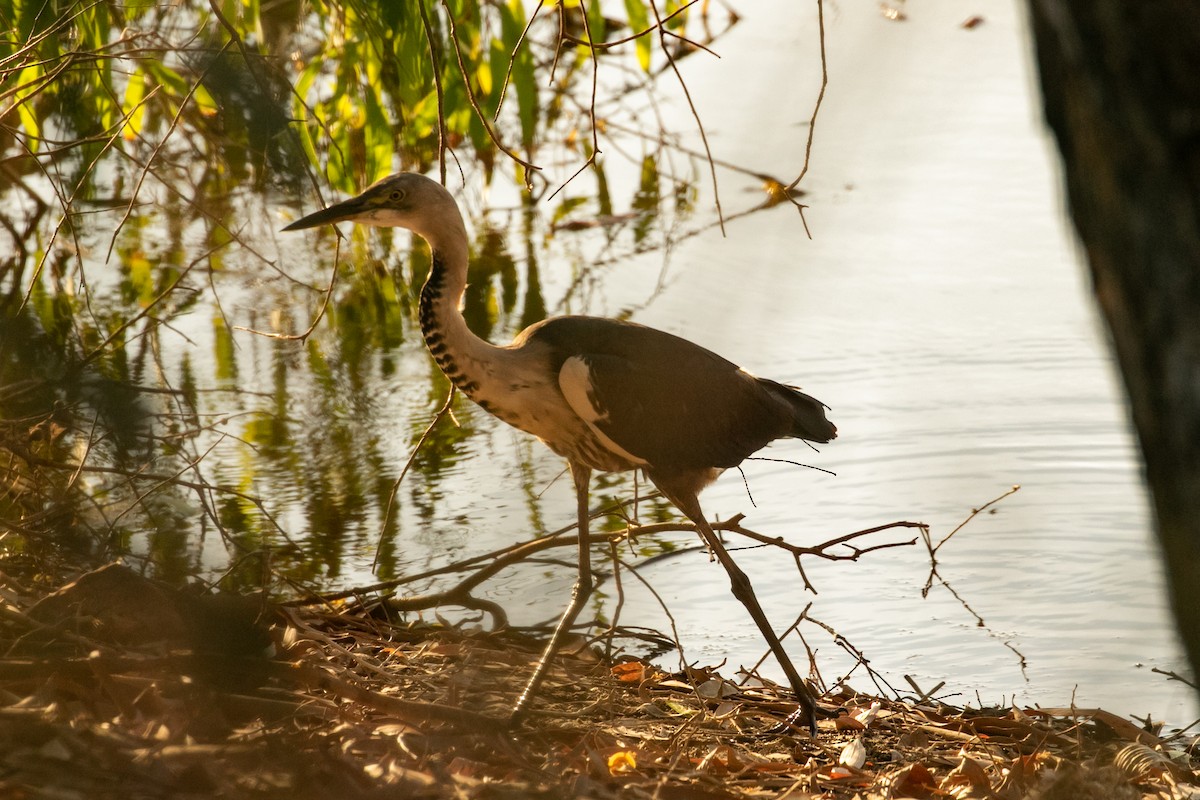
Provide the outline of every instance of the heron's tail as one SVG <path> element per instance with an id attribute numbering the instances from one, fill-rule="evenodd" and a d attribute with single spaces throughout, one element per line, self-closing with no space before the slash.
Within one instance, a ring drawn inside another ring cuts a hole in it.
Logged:
<path id="1" fill-rule="evenodd" d="M 826 443 L 837 437 L 837 427 L 826 418 L 827 407 L 818 400 L 802 392 L 798 388 L 763 379 L 759 379 L 772 389 L 777 396 L 786 401 L 792 411 L 793 417 L 791 429 L 788 435 L 794 437 L 817 443 Z"/>

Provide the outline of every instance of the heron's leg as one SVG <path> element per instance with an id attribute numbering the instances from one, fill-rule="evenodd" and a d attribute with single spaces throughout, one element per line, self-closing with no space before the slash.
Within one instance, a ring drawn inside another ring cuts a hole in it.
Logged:
<path id="1" fill-rule="evenodd" d="M 816 704 L 812 693 L 795 668 L 757 599 L 748 576 L 740 569 L 705 518 L 695 494 L 681 496 L 673 492 L 667 494 L 673 503 L 697 526 L 706 544 L 729 575 L 732 593 L 746 608 L 788 679 L 800 705 L 801 717 L 807 724 L 812 735 L 816 736 Z"/>
<path id="2" fill-rule="evenodd" d="M 515 723 L 523 716 L 530 702 L 540 688 L 548 673 L 552 658 L 581 611 L 592 591 L 593 583 L 590 560 L 589 523 L 589 508 L 588 501 L 591 469 L 571 460 L 570 465 L 577 495 L 578 535 L 578 577 L 572 591 L 571 599 L 535 668 L 534 672 L 512 710 L 510 722 Z"/>

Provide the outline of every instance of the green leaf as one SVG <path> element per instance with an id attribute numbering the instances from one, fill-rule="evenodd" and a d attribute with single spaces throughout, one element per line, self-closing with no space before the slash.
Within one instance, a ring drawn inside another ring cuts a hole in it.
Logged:
<path id="1" fill-rule="evenodd" d="M 31 152 L 37 152 L 41 135 L 40 123 L 32 105 L 28 100 L 35 96 L 43 89 L 41 67 L 36 65 L 25 68 L 19 72 L 16 83 L 19 88 L 15 95 L 14 103 L 23 128 L 28 136 L 27 145 Z"/>
<path id="2" fill-rule="evenodd" d="M 563 199 L 558 205 L 553 214 L 552 220 L 552 224 L 556 224 L 560 222 L 575 209 L 589 201 L 588 198 L 583 196 L 578 197 L 568 197 Z"/>
<path id="3" fill-rule="evenodd" d="M 126 259 L 129 275 L 128 279 L 132 290 L 140 306 L 144 309 L 152 301 L 155 294 L 153 265 L 143 252 L 138 251 L 129 255 Z"/>
<path id="4" fill-rule="evenodd" d="M 609 216 L 613 215 L 613 205 L 609 188 L 606 172 L 602 161 L 597 161 L 593 163 L 593 170 L 596 180 L 598 207 L 599 216 Z"/>
<path id="5" fill-rule="evenodd" d="M 159 61 L 147 60 L 140 64 L 144 74 L 156 84 L 164 88 L 175 98 L 181 98 L 187 94 L 189 86 L 185 79 L 174 70 L 164 65 Z"/>
<path id="6" fill-rule="evenodd" d="M 132 141 L 140 135 L 145 115 L 146 80 L 143 73 L 135 71 L 129 76 L 122 104 L 125 120 L 122 133 L 123 138 L 127 141 Z"/>
<path id="7" fill-rule="evenodd" d="M 494 88 L 498 89 L 499 81 L 493 73 L 501 60 L 496 58 L 498 47 L 494 45 L 490 50 L 490 57 L 487 63 L 481 62 L 475 71 L 475 75 L 477 90 L 477 99 L 486 101 L 493 93 Z M 503 58 L 502 50 L 498 55 Z"/>
<path id="8" fill-rule="evenodd" d="M 392 171 L 394 146 L 390 124 L 385 114 L 376 92 L 369 89 L 364 94 L 365 118 L 363 129 L 366 162 L 365 171 L 368 182 L 372 183 Z"/>
<path id="9" fill-rule="evenodd" d="M 402 104 L 409 107 L 415 106 L 424 98 L 430 94 L 432 81 L 432 70 L 429 58 L 429 47 L 423 25 L 418 23 L 401 27 L 396 33 L 394 49 L 396 61 L 395 67 L 399 74 L 397 93 Z"/>
<path id="10" fill-rule="evenodd" d="M 649 17 L 646 7 L 642 0 L 625 0 L 626 11 L 632 34 L 647 32 L 635 40 L 636 55 L 640 66 L 645 72 L 649 73 L 651 65 L 651 60 L 654 32 L 649 30 L 650 26 Z"/>
<path id="11" fill-rule="evenodd" d="M 672 18 L 666 23 L 666 27 L 670 30 L 679 31 L 686 27 L 690 9 L 687 9 Z M 663 17 L 667 17 L 680 10 L 685 4 L 683 0 L 666 0 Z"/>
<path id="12" fill-rule="evenodd" d="M 296 102 L 302 107 L 316 79 L 320 74 L 326 63 L 324 57 L 314 57 L 301 72 L 295 84 L 295 90 Z"/>
<path id="13" fill-rule="evenodd" d="M 510 77 L 510 89 L 515 91 L 522 134 L 522 145 L 528 148 L 532 147 L 536 132 L 538 109 L 538 90 L 533 59 L 528 42 L 524 42 L 515 54 Z M 521 0 L 511 0 L 508 4 L 500 7 L 502 28 L 501 29 L 503 46 L 506 52 L 511 54 L 516 47 L 526 23 L 526 17 Z"/>
<path id="14" fill-rule="evenodd" d="M 218 313 L 213 316 L 214 352 L 215 378 L 219 384 L 235 380 L 238 373 L 236 358 L 236 349 L 231 331 L 222 315 Z"/>
<path id="15" fill-rule="evenodd" d="M 208 90 L 202 84 L 198 84 L 195 88 L 192 98 L 201 114 L 205 117 L 215 117 L 219 112 L 219 108 L 217 102 Z"/>
<path id="16" fill-rule="evenodd" d="M 592 43 L 600 43 L 606 40 L 606 21 L 599 0 L 589 0 L 587 7 L 587 12 L 586 16 L 590 38 Z"/>

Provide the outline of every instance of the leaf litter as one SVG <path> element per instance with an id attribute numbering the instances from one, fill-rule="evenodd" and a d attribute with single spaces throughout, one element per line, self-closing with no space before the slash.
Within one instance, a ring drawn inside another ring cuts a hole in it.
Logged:
<path id="1" fill-rule="evenodd" d="M 671 673 L 630 656 L 610 660 L 594 645 L 559 654 L 546 689 L 527 719 L 511 728 L 502 723 L 541 651 L 541 640 L 515 631 L 482 632 L 444 624 L 405 621 L 384 598 L 350 599 L 317 607 L 269 605 L 260 598 L 202 595 L 151 581 L 119 563 L 103 567 L 47 594 L 46 575 L 20 574 L 10 559 L 2 573 L 4 655 L 0 659 L 0 796 L 30 798 L 286 797 L 291 798 L 776 798 L 1200 798 L 1200 740 L 1195 731 L 1164 735 L 1097 708 L 956 708 L 933 700 L 907 701 L 863 695 L 844 685 L 822 696 L 818 740 L 781 724 L 793 707 L 788 691 L 764 680 L 737 685 L 709 667 Z"/>

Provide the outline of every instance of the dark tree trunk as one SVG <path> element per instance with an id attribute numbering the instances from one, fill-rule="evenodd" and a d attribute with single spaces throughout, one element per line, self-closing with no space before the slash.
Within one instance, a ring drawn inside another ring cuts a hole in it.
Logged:
<path id="1" fill-rule="evenodd" d="M 1110 330 L 1142 448 L 1176 619 L 1195 675 L 1200 675 L 1200 7 L 1195 0 L 1030 0 L 1046 115 L 1057 137 L 1063 159 L 1071 213 L 1086 249 L 1098 302 Z M 1152 571 L 1156 564 L 1130 565 Z"/>

